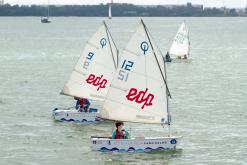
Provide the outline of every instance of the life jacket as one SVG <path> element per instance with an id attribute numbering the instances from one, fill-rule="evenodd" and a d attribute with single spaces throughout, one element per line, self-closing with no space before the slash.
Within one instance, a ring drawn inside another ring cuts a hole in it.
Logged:
<path id="1" fill-rule="evenodd" d="M 86 99 L 81 99 L 80 102 L 80 106 L 83 107 L 87 106 L 87 102 Z"/>
<path id="2" fill-rule="evenodd" d="M 125 130 L 122 130 L 120 134 L 119 132 L 116 128 L 116 135 L 115 139 L 126 139 Z"/>

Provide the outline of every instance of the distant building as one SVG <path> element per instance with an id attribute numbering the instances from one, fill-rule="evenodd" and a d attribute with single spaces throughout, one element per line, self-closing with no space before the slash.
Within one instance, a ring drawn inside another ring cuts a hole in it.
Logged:
<path id="1" fill-rule="evenodd" d="M 0 5 L 4 5 L 4 0 L 0 0 Z"/>
<path id="2" fill-rule="evenodd" d="M 165 7 L 172 9 L 179 7 L 192 7 L 199 8 L 203 9 L 203 5 L 201 4 L 193 4 L 189 2 L 187 4 L 183 4 L 177 5 L 179 4 L 164 5 L 159 5 Z M 157 5 L 153 6 L 156 7 L 156 6 Z"/>

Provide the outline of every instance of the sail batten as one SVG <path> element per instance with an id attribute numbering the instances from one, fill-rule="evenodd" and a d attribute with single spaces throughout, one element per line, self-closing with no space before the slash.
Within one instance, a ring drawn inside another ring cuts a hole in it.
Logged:
<path id="1" fill-rule="evenodd" d="M 75 97 L 84 98 L 95 100 L 103 100 L 107 92 L 113 76 L 116 69 L 118 56 L 118 51 L 106 25 L 104 21 L 102 24 L 92 37 L 87 41 L 83 51 L 77 63 L 72 71 L 71 75 L 69 79 L 66 83 L 64 87 L 62 92 L 63 94 Z"/>
<path id="2" fill-rule="evenodd" d="M 101 113 L 101 117 L 106 119 L 132 122 L 164 124 L 168 122 L 167 107 L 167 91 L 168 89 L 166 84 L 165 69 L 165 65 L 162 56 L 158 50 L 157 52 L 157 47 L 151 37 L 149 39 L 149 33 L 146 29 L 145 25 L 142 21 L 131 38 L 123 52 L 122 56 L 108 92 L 105 99 Z"/>

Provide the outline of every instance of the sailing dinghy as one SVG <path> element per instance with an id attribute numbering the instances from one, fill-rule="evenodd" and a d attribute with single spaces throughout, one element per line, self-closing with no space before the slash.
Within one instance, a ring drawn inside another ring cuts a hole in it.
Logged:
<path id="1" fill-rule="evenodd" d="M 48 0 L 48 4 L 46 8 L 45 9 L 45 15 L 47 16 L 41 17 L 41 23 L 51 23 L 50 18 L 50 11 L 49 4 L 49 0 Z M 46 14 L 46 12 L 47 12 L 47 13 Z"/>
<path id="2" fill-rule="evenodd" d="M 109 31 L 104 21 L 103 23 L 92 37 L 88 41 L 85 46 L 82 54 L 74 68 L 69 79 L 64 86 L 61 93 L 62 94 L 70 96 L 77 98 L 84 98 L 95 101 L 100 102 L 104 100 L 117 67 L 118 61 L 118 51 Z M 90 122 L 99 121 L 99 111 L 94 108 L 90 108 L 89 112 L 80 112 L 74 107 L 72 108 L 55 108 L 53 111 L 53 116 L 55 120 L 64 121 Z"/>
<path id="3" fill-rule="evenodd" d="M 168 96 L 170 95 L 166 81 L 166 75 L 165 64 L 163 60 L 163 57 L 142 20 L 136 31 L 128 43 L 124 51 L 111 85 L 106 96 L 101 113 L 101 117 L 105 119 L 117 121 L 142 123 L 168 125 L 169 128 L 171 120 L 168 103 Z M 114 139 L 103 137 L 91 136 L 91 146 L 92 150 L 101 151 L 144 151 L 176 149 L 180 137 L 171 136 L 169 131 L 169 136 L 153 137 L 142 137 L 126 139 Z"/>
<path id="4" fill-rule="evenodd" d="M 175 62 L 190 61 L 193 59 L 190 56 L 190 47 L 189 34 L 189 30 L 185 22 L 183 22 L 177 32 L 175 36 L 171 47 L 169 53 L 172 58 L 173 58 L 172 61 Z"/>

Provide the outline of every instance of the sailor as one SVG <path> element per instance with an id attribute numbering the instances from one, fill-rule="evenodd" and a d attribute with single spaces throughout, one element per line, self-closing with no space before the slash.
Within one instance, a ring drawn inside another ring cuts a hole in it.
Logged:
<path id="1" fill-rule="evenodd" d="M 124 127 L 124 123 L 122 122 L 116 122 L 115 127 L 116 125 L 116 130 L 114 131 L 112 135 L 112 139 L 128 139 L 129 137 L 129 133 L 122 127 Z"/>
<path id="2" fill-rule="evenodd" d="M 168 51 L 165 57 L 165 62 L 171 62 L 172 60 L 169 54 L 169 53 Z"/>
<path id="3" fill-rule="evenodd" d="M 77 100 L 76 105 L 76 109 L 80 112 L 89 112 L 89 108 L 90 104 L 89 100 L 88 100 L 84 98 L 74 98 Z"/>

